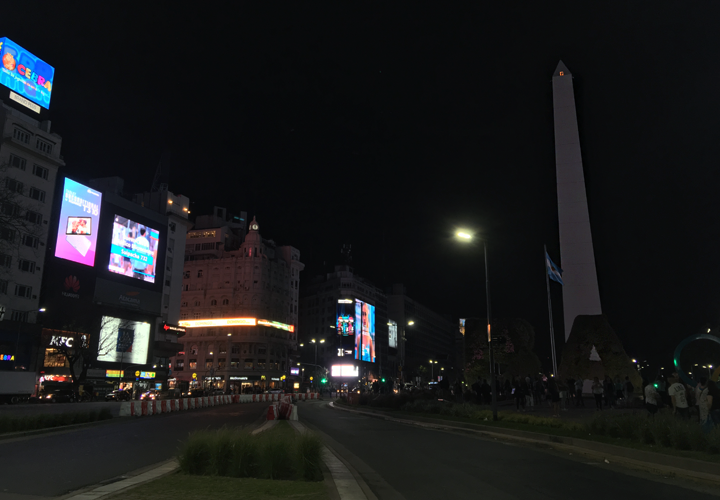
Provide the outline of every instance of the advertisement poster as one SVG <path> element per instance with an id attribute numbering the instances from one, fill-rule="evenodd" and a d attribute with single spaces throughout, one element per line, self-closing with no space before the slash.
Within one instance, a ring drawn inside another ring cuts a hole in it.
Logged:
<path id="1" fill-rule="evenodd" d="M 355 349 L 355 359 L 370 362 L 375 362 L 375 307 L 357 299 L 355 301 L 355 320 L 356 324 Z"/>
<path id="2" fill-rule="evenodd" d="M 389 320 L 388 323 L 389 345 L 389 347 L 393 348 L 397 348 L 397 324 L 394 320 Z"/>
<path id="3" fill-rule="evenodd" d="M 94 266 L 97 240 L 97 231 L 100 214 L 102 194 L 68 178 L 65 178 L 61 208 L 55 252 L 55 257 L 90 266 Z"/>
<path id="4" fill-rule="evenodd" d="M 2 60 L 2 66 L 0 70 L 0 83 L 16 93 L 49 110 L 54 76 L 54 68 L 7 38 L 3 36 L 0 40 L 0 56 Z"/>
<path id="5" fill-rule="evenodd" d="M 115 215 L 113 230 L 110 260 L 108 267 L 109 271 L 126 276 L 152 283 L 155 282 L 159 237 L 159 231 L 121 216 Z"/>
<path id="6" fill-rule="evenodd" d="M 344 336 L 355 336 L 355 308 L 354 301 L 350 299 L 340 299 L 337 304 L 336 311 L 336 329 L 338 334 Z"/>
<path id="7" fill-rule="evenodd" d="M 103 316 L 102 320 L 98 350 L 98 361 L 121 362 L 129 364 L 143 364 L 147 362 L 150 331 L 150 324 L 107 316 Z"/>

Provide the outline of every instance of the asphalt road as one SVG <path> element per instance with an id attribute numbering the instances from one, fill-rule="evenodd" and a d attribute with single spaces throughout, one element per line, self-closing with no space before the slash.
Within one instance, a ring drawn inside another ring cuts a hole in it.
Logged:
<path id="1" fill-rule="evenodd" d="M 379 499 L 403 499 L 482 498 L 486 500 L 533 499 L 562 499 L 605 500 L 613 498 L 651 498 L 655 500 L 686 498 L 697 500 L 718 498 L 710 494 L 684 488 L 682 481 L 653 476 L 648 473 L 629 471 L 616 466 L 591 461 L 556 451 L 476 437 L 471 435 L 426 429 L 332 409 L 322 402 L 302 404 L 299 408 L 299 419 L 311 428 L 322 432 L 331 448 L 335 448 L 357 471 Z"/>
<path id="2" fill-rule="evenodd" d="M 212 408 L 139 418 L 129 418 L 99 426 L 78 429 L 73 431 L 6 440 L 0 440 L 0 499 L 8 498 L 13 494 L 54 497 L 111 479 L 126 473 L 170 459 L 175 455 L 179 444 L 191 431 L 207 428 L 218 428 L 224 425 L 233 426 L 244 426 L 254 422 L 263 415 L 269 403 L 251 403 L 247 404 L 234 404 Z M 71 406 L 88 406 L 93 403 L 83 403 Z"/>

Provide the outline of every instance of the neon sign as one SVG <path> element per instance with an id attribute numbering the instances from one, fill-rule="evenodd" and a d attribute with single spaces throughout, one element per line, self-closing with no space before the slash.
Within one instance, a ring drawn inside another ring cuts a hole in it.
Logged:
<path id="1" fill-rule="evenodd" d="M 224 318 L 222 319 L 210 319 L 188 320 L 183 320 L 179 321 L 179 326 L 187 328 L 207 327 L 216 326 L 257 326 L 257 318 Z"/>
<path id="2" fill-rule="evenodd" d="M 258 325 L 273 327 L 279 329 L 291 332 L 294 332 L 294 325 L 290 325 L 268 320 L 258 319 L 257 322 Z"/>
<path id="3" fill-rule="evenodd" d="M 14 361 L 15 359 L 14 355 L 12 355 L 0 354 L 0 361 Z"/>

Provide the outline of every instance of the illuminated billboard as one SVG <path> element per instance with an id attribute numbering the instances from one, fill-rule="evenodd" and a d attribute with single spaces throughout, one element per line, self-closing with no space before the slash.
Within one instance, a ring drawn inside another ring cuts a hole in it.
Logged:
<path id="1" fill-rule="evenodd" d="M 354 301 L 350 299 L 340 299 L 337 304 L 336 311 L 336 330 L 339 335 L 348 336 L 355 336 L 355 310 Z"/>
<path id="2" fill-rule="evenodd" d="M 159 231 L 116 214 L 114 220 L 110 259 L 108 267 L 109 271 L 115 273 L 152 283 L 155 282 L 156 269 L 159 239 Z"/>
<path id="3" fill-rule="evenodd" d="M 98 222 L 100 217 L 102 194 L 68 178 L 65 178 L 61 208 L 55 252 L 55 257 L 61 258 L 89 266 L 94 266 L 96 251 Z"/>
<path id="4" fill-rule="evenodd" d="M 191 328 L 215 326 L 256 326 L 257 322 L 257 318 L 225 318 L 221 319 L 210 319 L 188 320 L 181 320 L 178 322 L 179 326 L 186 328 Z"/>
<path id="5" fill-rule="evenodd" d="M 290 374 L 296 376 L 300 374 L 300 368 L 295 367 L 291 367 L 290 370 Z"/>
<path id="6" fill-rule="evenodd" d="M 375 352 L 375 307 L 356 298 L 355 303 L 355 359 L 370 362 L 375 362 L 376 355 Z"/>
<path id="7" fill-rule="evenodd" d="M 49 109 L 54 76 L 54 68 L 7 38 L 3 36 L 0 40 L 0 56 L 2 60 L 2 68 L 0 68 L 0 83 L 16 93 L 45 108 Z"/>
<path id="8" fill-rule="evenodd" d="M 353 365 L 332 365 L 331 370 L 331 377 L 358 377 L 358 367 Z"/>
<path id="9" fill-rule="evenodd" d="M 98 361 L 119 362 L 130 364 L 146 364 L 148 356 L 148 349 L 151 325 L 147 323 L 122 319 L 114 317 L 103 316 L 98 347 Z"/>
<path id="10" fill-rule="evenodd" d="M 397 323 L 392 320 L 388 320 L 388 329 L 389 347 L 393 348 L 397 348 Z"/>

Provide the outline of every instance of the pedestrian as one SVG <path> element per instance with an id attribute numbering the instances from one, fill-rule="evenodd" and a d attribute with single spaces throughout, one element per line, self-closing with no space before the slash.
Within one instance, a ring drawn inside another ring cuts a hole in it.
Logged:
<path id="1" fill-rule="evenodd" d="M 532 380 L 529 374 L 525 379 L 525 385 L 524 390 L 526 402 L 526 408 L 529 408 L 530 412 L 534 410 L 534 402 L 533 393 Z"/>
<path id="2" fill-rule="evenodd" d="M 669 386 L 668 391 L 673 409 L 673 414 L 677 415 L 684 419 L 689 419 L 689 407 L 686 394 L 687 394 L 685 386 L 678 379 L 673 377 L 668 379 Z"/>
<path id="3" fill-rule="evenodd" d="M 714 428 L 710 414 L 710 406 L 712 402 L 712 398 L 709 394 L 708 382 L 707 378 L 702 377 L 696 387 L 698 395 L 698 405 L 700 424 L 702 428 L 705 432 L 709 432 Z"/>
<path id="4" fill-rule="evenodd" d="M 560 417 L 560 392 L 558 386 L 554 377 L 550 377 L 548 380 L 548 396 L 551 402 L 553 410 L 553 417 Z"/>
<path id="5" fill-rule="evenodd" d="M 708 380 L 708 395 L 707 399 L 710 416 L 714 426 L 716 427 L 720 426 L 720 390 L 715 382 L 711 380 Z"/>
<path id="6" fill-rule="evenodd" d="M 654 416 L 658 411 L 659 395 L 653 383 L 647 383 L 643 381 L 644 387 L 645 406 L 651 416 Z"/>
<path id="7" fill-rule="evenodd" d="M 576 407 L 580 406 L 585 407 L 583 396 L 583 388 L 584 382 L 582 378 L 578 377 L 575 382 L 576 403 Z"/>
<path id="8" fill-rule="evenodd" d="M 525 411 L 525 395 L 523 389 L 523 385 L 519 379 L 515 379 L 513 385 L 512 391 L 515 399 L 516 405 L 516 410 L 520 411 Z"/>
<path id="9" fill-rule="evenodd" d="M 615 400 L 614 396 L 615 392 L 614 388 L 614 384 L 611 377 L 607 374 L 603 383 L 604 396 L 605 402 L 605 406 L 612 408 L 616 407 L 615 406 Z"/>
<path id="10" fill-rule="evenodd" d="M 626 407 L 631 407 L 634 400 L 634 387 L 629 378 L 629 376 L 625 376 L 624 392 L 624 396 L 626 403 Z"/>
<path id="11" fill-rule="evenodd" d="M 596 404 L 596 410 L 602 410 L 603 388 L 603 384 L 600 382 L 598 377 L 594 377 L 592 385 L 592 391 Z"/>

